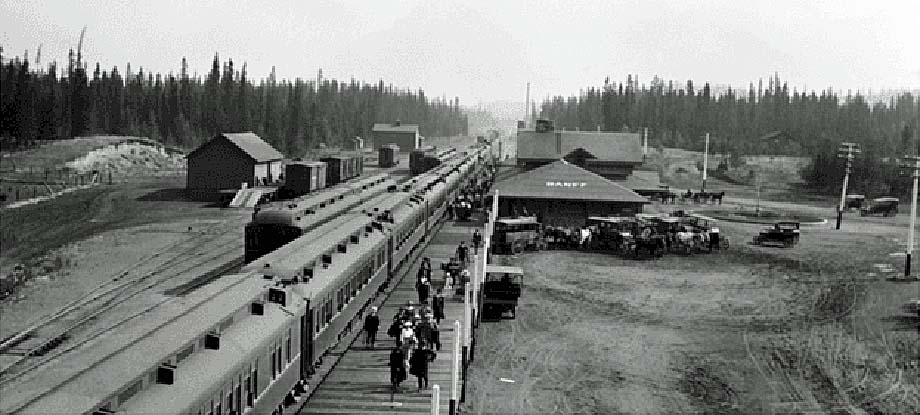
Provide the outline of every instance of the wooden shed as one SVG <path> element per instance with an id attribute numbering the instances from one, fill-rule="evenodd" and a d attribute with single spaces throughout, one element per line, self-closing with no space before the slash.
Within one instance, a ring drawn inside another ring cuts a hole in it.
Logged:
<path id="1" fill-rule="evenodd" d="M 239 189 L 244 182 L 249 187 L 271 185 L 275 184 L 283 173 L 283 155 L 251 131 L 242 133 L 223 133 L 216 136 L 187 155 L 188 164 L 187 189 L 195 194 L 215 194 L 224 189 Z"/>

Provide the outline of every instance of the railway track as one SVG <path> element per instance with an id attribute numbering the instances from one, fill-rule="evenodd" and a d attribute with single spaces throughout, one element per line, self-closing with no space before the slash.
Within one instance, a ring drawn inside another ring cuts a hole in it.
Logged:
<path id="1" fill-rule="evenodd" d="M 174 298 L 186 294 L 243 264 L 243 236 L 239 231 L 243 226 L 233 220 L 214 225 L 208 230 L 177 242 L 164 250 L 144 258 L 127 269 L 115 274 L 80 298 L 69 303 L 23 330 L 0 342 L 0 384 L 7 383 L 34 369 L 38 368 Z M 398 173 L 393 169 L 394 176 L 401 183 L 410 179 L 411 175 Z M 333 214 L 310 226 L 314 228 L 334 219 Z M 354 206 L 364 202 L 372 196 L 368 195 L 355 202 Z"/>
<path id="2" fill-rule="evenodd" d="M 200 234 L 177 243 L 156 257 L 162 258 L 164 254 L 172 254 L 168 259 L 155 265 L 153 270 L 134 273 L 127 271 L 119 274 L 108 283 L 102 284 L 83 298 L 71 303 L 4 342 L 0 351 L 4 355 L 17 357 L 0 370 L 0 384 L 14 380 L 20 375 L 36 368 L 118 326 L 139 314 L 150 310 L 172 298 L 162 294 L 162 289 L 171 284 L 196 278 L 202 269 L 214 270 L 224 268 L 241 258 L 242 239 L 232 232 L 222 232 L 227 225 L 223 224 L 215 234 Z M 211 247 L 206 253 L 194 250 L 203 246 Z M 154 257 L 143 260 L 145 264 L 150 262 Z M 134 312 L 140 305 L 140 311 Z"/>

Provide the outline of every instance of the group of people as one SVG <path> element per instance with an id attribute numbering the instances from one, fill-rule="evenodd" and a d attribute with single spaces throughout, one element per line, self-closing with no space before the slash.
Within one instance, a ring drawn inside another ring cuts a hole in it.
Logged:
<path id="1" fill-rule="evenodd" d="M 436 358 L 436 352 L 441 350 L 439 321 L 433 308 L 423 304 L 416 306 L 410 301 L 408 305 L 400 309 L 394 317 L 393 322 L 388 330 L 388 336 L 396 338 L 396 346 L 389 355 L 390 381 L 394 392 L 401 392 L 401 384 L 407 377 L 407 373 L 417 377 L 419 391 L 428 388 L 428 364 Z"/>

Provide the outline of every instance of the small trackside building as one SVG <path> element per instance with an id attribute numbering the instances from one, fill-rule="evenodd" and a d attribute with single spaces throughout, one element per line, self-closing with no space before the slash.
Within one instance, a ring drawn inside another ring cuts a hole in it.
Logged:
<path id="1" fill-rule="evenodd" d="M 562 226 L 582 226 L 590 216 L 629 215 L 642 212 L 642 208 L 649 200 L 627 188 L 592 172 L 563 160 L 559 160 L 497 183 L 493 187 L 493 197 L 497 189 L 499 200 L 499 217 L 514 217 L 522 215 L 536 215 L 539 221 L 545 225 Z"/>
<path id="2" fill-rule="evenodd" d="M 283 174 L 283 155 L 251 131 L 242 133 L 223 133 L 216 136 L 187 155 L 188 163 L 187 188 L 191 193 L 212 195 L 223 189 L 239 189 L 244 182 L 249 187 L 274 184 Z"/>
<path id="3" fill-rule="evenodd" d="M 378 150 L 383 146 L 389 144 L 396 144 L 399 148 L 401 152 L 407 153 L 420 147 L 422 138 L 419 132 L 419 126 L 415 124 L 403 124 L 398 120 L 392 124 L 380 123 L 375 124 L 372 131 L 373 135 L 374 149 Z"/>

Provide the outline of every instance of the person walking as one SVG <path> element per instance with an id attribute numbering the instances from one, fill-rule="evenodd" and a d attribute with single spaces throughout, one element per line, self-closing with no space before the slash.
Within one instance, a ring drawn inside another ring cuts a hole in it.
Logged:
<path id="1" fill-rule="evenodd" d="M 428 300 L 430 293 L 430 288 L 431 286 L 427 278 L 423 278 L 417 282 L 416 287 L 418 294 L 420 304 L 428 304 Z"/>
<path id="2" fill-rule="evenodd" d="M 474 254 L 478 254 L 478 249 L 482 242 L 482 236 L 479 230 L 480 229 L 476 229 L 473 234 L 472 239 L 474 250 Z"/>
<path id="3" fill-rule="evenodd" d="M 454 216 L 454 203 L 450 201 L 447 205 L 446 214 L 447 212 L 447 218 L 448 220 L 452 220 Z"/>
<path id="4" fill-rule="evenodd" d="M 468 254 L 468 248 L 465 243 L 465 241 L 461 241 L 457 249 L 457 257 L 461 264 L 461 267 L 466 267 Z"/>
<path id="5" fill-rule="evenodd" d="M 431 281 L 431 277 L 432 269 L 431 262 L 429 257 L 424 257 L 421 266 L 422 271 L 423 269 L 424 277 L 426 278 L 430 281 Z"/>
<path id="6" fill-rule="evenodd" d="M 394 347 L 389 356 L 390 380 L 393 391 L 393 393 L 402 393 L 400 383 L 406 379 L 405 356 L 401 348 L 399 347 Z"/>
<path id="7" fill-rule="evenodd" d="M 365 346 L 368 346 L 372 348 L 375 346 L 376 338 L 376 334 L 378 330 L 380 321 L 377 315 L 377 307 L 375 306 L 371 308 L 370 313 L 365 317 L 364 324 L 364 330 L 366 333 L 365 342 Z"/>
<path id="8" fill-rule="evenodd" d="M 435 353 L 429 348 L 423 348 L 420 344 L 419 347 L 413 351 L 413 353 L 410 359 L 410 373 L 417 377 L 418 381 L 418 391 L 428 388 L 428 373 L 429 363 L 435 359 Z"/>
<path id="9" fill-rule="evenodd" d="M 433 314 L 436 321 L 438 324 L 444 317 L 444 302 L 445 300 L 441 290 L 438 290 L 437 294 L 433 299 Z"/>
<path id="10" fill-rule="evenodd" d="M 432 320 L 430 323 L 430 343 L 437 351 L 441 351 L 440 333 L 439 326 L 437 321 Z"/>

